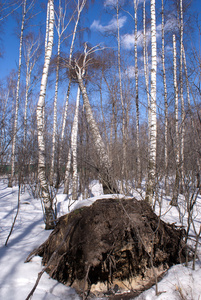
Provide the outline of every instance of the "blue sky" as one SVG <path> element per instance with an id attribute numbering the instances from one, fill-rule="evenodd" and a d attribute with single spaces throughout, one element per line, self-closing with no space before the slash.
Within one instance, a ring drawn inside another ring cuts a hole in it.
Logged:
<path id="1" fill-rule="evenodd" d="M 111 46 L 115 46 L 115 40 L 114 36 L 105 37 L 106 32 L 109 30 L 115 29 L 116 24 L 115 13 L 110 7 L 106 7 L 102 4 L 106 2 L 102 0 L 97 0 L 94 4 L 90 4 L 88 12 L 83 15 L 82 20 L 82 24 L 91 29 L 90 34 L 85 34 L 84 38 L 92 44 L 94 45 L 102 42 L 110 45 Z M 1 79 L 8 75 L 12 70 L 17 70 L 18 62 L 19 40 L 16 34 L 16 29 L 20 30 L 19 26 L 13 16 L 9 16 L 4 22 L 3 26 L 3 34 L 1 31 L 1 38 L 4 52 L 3 56 L 0 60 L 0 77 Z M 123 49 L 132 49 L 134 40 L 133 37 L 133 31 L 134 25 L 132 19 L 124 12 L 120 12 L 120 22 L 122 38 L 122 45 Z M 193 0 L 193 8 L 197 13 L 201 13 L 201 0 Z M 40 22 L 44 22 L 45 27 L 45 8 L 37 17 Z M 131 7 L 128 6 L 129 12 L 133 13 L 133 1 L 131 1 Z M 160 20 L 157 21 L 158 29 L 160 29 Z M 198 48 L 198 40 L 195 39 L 195 43 Z M 116 0 L 107 0 L 107 2 L 113 2 Z M 155 2 L 159 5 L 160 0 Z M 168 0 L 164 2 L 167 4 Z M 18 10 L 20 14 L 20 9 L 18 9 Z M 201 16 L 199 18 L 201 21 Z M 147 2 L 148 5 L 149 0 Z M 56 37 L 56 31 L 55 34 Z M 140 42 L 140 36 L 139 39 Z"/>

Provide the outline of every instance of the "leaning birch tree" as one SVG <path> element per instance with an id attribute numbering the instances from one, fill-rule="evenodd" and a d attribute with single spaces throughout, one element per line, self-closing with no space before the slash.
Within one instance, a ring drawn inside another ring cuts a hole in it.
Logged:
<path id="1" fill-rule="evenodd" d="M 76 103 L 75 112 L 72 128 L 71 137 L 71 143 L 72 161 L 72 167 L 73 171 L 72 178 L 72 198 L 73 200 L 77 200 L 77 194 L 78 180 L 77 161 L 77 145 L 78 127 L 78 122 L 79 110 L 80 92 L 80 87 L 78 86 Z"/>
<path id="2" fill-rule="evenodd" d="M 156 27 L 155 4 L 155 0 L 151 0 L 151 56 L 151 83 L 150 106 L 150 124 L 151 122 L 149 129 L 150 137 L 148 165 L 148 181 L 146 191 L 146 195 L 145 200 L 152 204 L 156 180 L 156 163 L 157 129 L 156 105 L 156 83 L 157 61 L 157 54 L 156 31 Z"/>
<path id="3" fill-rule="evenodd" d="M 44 208 L 46 229 L 50 229 L 54 227 L 54 213 L 52 205 L 52 200 L 51 200 L 47 181 L 45 171 L 45 151 L 44 128 L 44 119 L 45 99 L 47 83 L 50 61 L 52 53 L 53 42 L 54 32 L 54 0 L 48 0 L 48 7 L 47 12 L 48 18 L 46 36 L 45 52 L 45 56 L 42 76 L 41 81 L 40 93 L 37 108 L 36 114 L 37 118 L 37 124 L 38 146 L 38 175 L 41 191 L 41 195 L 42 201 Z"/>
<path id="4" fill-rule="evenodd" d="M 112 174 L 111 165 L 107 151 L 99 130 L 98 126 L 94 118 L 92 110 L 85 85 L 84 84 L 84 77 L 87 66 L 91 63 L 91 55 L 97 50 L 98 50 L 97 46 L 93 47 L 87 51 L 87 45 L 85 42 L 85 46 L 83 60 L 80 65 L 80 61 L 75 61 L 74 66 L 69 66 L 75 71 L 78 83 L 81 91 L 84 104 L 84 108 L 86 113 L 86 118 L 92 137 L 94 144 L 95 149 L 99 158 L 100 164 L 99 175 L 102 182 L 103 186 L 104 193 L 118 193 L 118 189 L 117 184 Z"/>

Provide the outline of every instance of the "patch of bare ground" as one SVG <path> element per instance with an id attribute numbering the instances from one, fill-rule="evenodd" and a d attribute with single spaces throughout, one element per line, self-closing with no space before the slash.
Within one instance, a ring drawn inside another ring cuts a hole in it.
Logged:
<path id="1" fill-rule="evenodd" d="M 186 249 L 183 240 L 184 234 L 184 230 L 176 228 L 174 224 L 168 224 L 164 222 L 154 213 L 149 205 L 144 201 L 138 201 L 134 198 L 129 200 L 123 199 L 106 199 L 98 200 L 92 205 L 88 207 L 83 207 L 70 213 L 60 218 L 54 230 L 50 235 L 46 242 L 33 252 L 28 259 L 29 260 L 35 255 L 39 255 L 43 257 L 42 262 L 47 267 L 46 271 L 54 278 L 63 283 L 74 287 L 78 293 L 90 298 L 97 297 L 105 297 L 111 299 L 129 299 L 137 295 L 143 290 L 151 287 L 155 282 L 156 277 L 160 278 L 166 271 L 171 266 L 185 261 L 185 257 Z"/>

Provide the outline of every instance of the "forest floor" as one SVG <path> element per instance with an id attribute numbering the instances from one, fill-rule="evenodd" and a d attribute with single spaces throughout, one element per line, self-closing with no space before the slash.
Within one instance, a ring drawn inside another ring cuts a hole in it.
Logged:
<path id="1" fill-rule="evenodd" d="M 42 270 L 41 257 L 36 256 L 28 263 L 23 263 L 28 255 L 48 238 L 50 231 L 45 231 L 40 200 L 33 197 L 29 188 L 22 191 L 20 195 L 20 209 L 13 232 L 6 247 L 5 244 L 8 235 L 17 210 L 18 196 L 18 187 L 8 188 L 6 179 L 0 179 L 0 265 L 1 269 L 0 276 L 0 299 L 5 300 L 25 300 L 35 283 L 38 273 Z M 180 264 L 170 268 L 164 277 L 158 284 L 159 295 L 155 296 L 155 285 L 134 299 L 149 300 L 153 299 L 166 300 L 183 299 L 196 300 L 201 299 L 201 287 L 200 283 L 201 273 L 201 246 L 199 243 L 198 248 L 198 258 L 196 261 L 194 272 L 192 269 L 192 262 L 186 267 Z M 63 299 L 76 300 L 80 298 L 73 288 L 64 285 L 50 278 L 48 274 L 44 273 L 31 300 L 42 300 Z M 187 214 L 184 203 L 184 199 L 180 195 L 179 202 L 180 209 L 170 206 L 171 199 L 167 197 L 162 198 L 161 218 L 167 222 L 185 226 L 187 225 Z M 80 199 L 70 206 L 71 211 L 83 206 L 88 206 L 98 199 L 111 198 L 111 195 L 102 195 L 102 190 L 98 182 L 92 182 L 91 187 L 91 198 L 84 200 Z M 62 194 L 62 188 L 57 195 L 57 203 L 58 217 L 63 215 L 69 212 L 69 201 L 66 195 Z M 193 216 L 195 228 L 198 233 L 201 223 L 201 197 L 199 196 L 196 203 Z M 135 191 L 131 194 L 140 200 L 141 196 Z M 189 234 L 192 239 L 195 235 L 192 227 Z M 156 214 L 160 211 L 158 205 L 156 205 Z"/>

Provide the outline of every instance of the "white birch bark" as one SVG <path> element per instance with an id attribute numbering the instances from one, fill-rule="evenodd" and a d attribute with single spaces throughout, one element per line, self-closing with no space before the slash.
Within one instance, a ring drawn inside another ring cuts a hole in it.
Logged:
<path id="1" fill-rule="evenodd" d="M 0 113 L 1 117 L 0 128 L 1 133 L 0 140 L 0 151 L 1 155 L 4 155 L 6 147 L 8 147 L 5 144 L 5 131 L 6 133 L 5 127 L 5 123 L 7 108 L 8 101 L 10 93 L 9 88 L 6 95 L 5 94 L 5 99 L 3 100 L 2 111 Z"/>
<path id="2" fill-rule="evenodd" d="M 121 191 L 122 193 L 124 189 L 123 186 L 123 182 L 125 178 L 126 176 L 127 178 L 126 165 L 126 127 L 125 110 L 125 106 L 123 96 L 122 84 L 121 67 L 121 53 L 120 36 L 119 17 L 119 5 L 118 0 L 117 1 L 116 8 L 117 28 L 117 32 L 118 50 L 118 64 L 119 82 L 119 86 L 120 98 L 122 110 L 122 151 L 123 151 L 122 155 L 122 159 L 121 182 Z"/>
<path id="3" fill-rule="evenodd" d="M 178 108 L 178 94 L 177 75 L 177 60 L 176 43 L 176 39 L 174 34 L 173 36 L 173 71 L 174 87 L 175 107 L 175 151 L 176 172 L 175 183 L 173 194 L 173 199 L 172 197 L 171 205 L 177 205 L 178 196 L 179 182 L 179 138 L 179 127 Z"/>
<path id="4" fill-rule="evenodd" d="M 77 145 L 78 127 L 78 120 L 79 110 L 80 92 L 80 88 L 78 85 L 77 95 L 75 112 L 73 124 L 72 129 L 71 138 L 71 142 L 72 160 L 73 173 L 72 178 L 72 198 L 73 200 L 77 200 L 78 194 L 77 196 L 78 180 L 77 161 Z"/>
<path id="5" fill-rule="evenodd" d="M 148 177 L 148 181 L 146 193 L 146 201 L 148 201 L 152 205 L 155 186 L 156 178 L 156 149 L 157 133 L 157 129 L 156 106 L 156 81 L 157 63 L 157 59 L 156 28 L 155 5 L 155 0 L 151 0 L 151 92 L 150 107 L 150 111 L 151 117 L 150 115 L 151 122 L 149 130 L 150 132 L 150 147 L 149 156 Z"/>
<path id="6" fill-rule="evenodd" d="M 68 195 L 69 189 L 70 170 L 71 164 L 71 157 L 72 159 L 73 174 L 72 177 L 72 200 L 77 200 L 78 177 L 77 166 L 77 146 L 78 126 L 78 119 L 79 109 L 80 93 L 80 89 L 78 85 L 76 104 L 75 112 L 74 117 L 71 134 L 71 147 L 69 148 L 68 157 L 66 165 L 65 175 L 64 184 L 64 193 Z"/>
<path id="7" fill-rule="evenodd" d="M 167 183 L 168 177 L 168 111 L 167 92 L 167 88 L 166 77 L 165 58 L 165 46 L 164 27 L 164 1 L 162 0 L 162 59 L 163 73 L 163 77 L 164 95 L 165 113 L 165 147 L 164 151 L 165 159 L 165 187 L 167 193 L 168 191 L 168 181 Z"/>
<path id="8" fill-rule="evenodd" d="M 85 71 L 87 57 L 86 48 L 86 44 L 85 46 L 85 55 L 83 63 L 83 68 L 79 67 L 77 63 L 76 68 L 76 72 L 79 85 L 81 91 L 85 109 L 87 122 L 89 125 L 90 130 L 96 151 L 100 160 L 100 171 L 99 169 L 101 180 L 102 180 L 104 192 L 111 193 L 117 193 L 118 191 L 117 185 L 111 174 L 111 165 L 110 163 L 108 154 L 105 146 L 101 136 L 96 122 L 93 116 L 92 108 L 91 107 L 86 89 L 84 85 L 83 78 Z M 92 53 L 92 51 L 90 52 L 88 53 Z"/>
<path id="9" fill-rule="evenodd" d="M 144 69 L 145 81 L 147 98 L 148 110 L 148 128 L 152 127 L 151 126 L 150 115 L 151 117 L 150 108 L 150 100 L 149 83 L 149 78 L 148 61 L 147 49 L 146 38 L 146 11 L 145 0 L 144 0 L 143 5 L 143 55 Z M 148 151 L 149 153 L 150 143 L 150 133 L 148 129 Z"/>
<path id="10" fill-rule="evenodd" d="M 69 61 L 68 64 L 71 65 L 72 57 L 74 46 L 77 30 L 77 29 L 80 19 L 81 14 L 85 6 L 86 2 L 86 0 L 81 0 L 83 1 L 78 0 L 77 5 L 77 16 L 76 21 L 74 27 L 71 44 L 70 49 L 69 57 Z M 67 115 L 68 107 L 70 92 L 72 80 L 71 77 L 69 80 L 67 93 L 66 95 L 66 99 L 64 108 L 64 112 L 63 116 L 61 134 L 60 144 L 59 159 L 59 166 L 61 162 L 61 158 L 60 153 L 63 147 L 64 136 L 66 124 Z M 67 162 L 67 165 L 71 165 L 71 155 L 68 155 L 68 159 L 70 159 L 70 161 Z M 68 189 L 67 187 L 64 187 L 64 192 L 65 194 Z M 67 169 L 65 173 L 65 178 L 66 178 L 68 171 Z M 69 153 L 71 153 L 71 151 L 69 148 Z"/>
<path id="11" fill-rule="evenodd" d="M 47 39 L 47 43 L 45 51 L 45 57 L 42 76 L 41 81 L 40 93 L 38 102 L 37 107 L 37 123 L 38 145 L 38 176 L 41 188 L 41 193 L 42 201 L 44 206 L 45 214 L 45 219 L 46 229 L 53 228 L 54 224 L 53 219 L 54 221 L 54 214 L 52 206 L 52 202 L 50 198 L 48 186 L 46 178 L 45 169 L 45 152 L 44 129 L 44 112 L 45 100 L 46 90 L 48 75 L 50 61 L 52 53 L 53 42 L 54 30 L 54 4 L 53 0 L 48 0 L 49 10 L 46 11 L 49 15 L 48 32 Z"/>
<path id="12" fill-rule="evenodd" d="M 183 44 L 182 46 L 183 59 L 184 67 L 186 81 L 187 95 L 187 97 L 188 107 L 191 113 L 191 107 L 190 94 L 189 83 L 188 76 L 187 65 L 185 51 Z"/>
<path id="13" fill-rule="evenodd" d="M 26 84 L 25 99 L 24 118 L 24 146 L 26 149 L 27 137 L 27 116 L 28 100 L 31 83 L 31 74 L 35 65 L 37 58 L 38 58 L 37 53 L 37 52 L 39 48 L 39 41 L 34 42 L 31 38 L 30 42 L 29 39 L 26 44 L 27 44 L 25 49 L 26 55 Z M 35 59 L 34 57 L 35 55 Z"/>
<path id="14" fill-rule="evenodd" d="M 73 32 L 71 44 L 70 48 L 69 59 L 69 65 L 71 65 L 73 51 L 74 47 L 75 39 L 77 31 L 77 29 L 79 22 L 81 14 L 81 13 L 86 3 L 86 0 L 83 0 L 80 5 L 80 1 L 78 0 L 77 7 L 77 16 Z M 63 142 L 65 129 L 66 123 L 67 114 L 69 98 L 71 86 L 72 80 L 70 79 L 69 81 L 65 104 L 64 111 L 62 126 L 61 135 L 61 146 L 62 148 Z"/>
<path id="15" fill-rule="evenodd" d="M 59 75 L 59 64 L 60 56 L 61 38 L 60 26 L 61 20 L 61 0 L 59 3 L 59 13 L 57 29 L 58 35 L 57 55 L 56 77 L 55 86 L 54 105 L 53 127 L 52 140 L 52 152 L 51 156 L 50 173 L 50 178 L 49 180 L 51 185 L 53 186 L 54 176 L 55 155 L 56 145 L 56 140 L 57 122 L 57 107 L 58 93 Z"/>
<path id="16" fill-rule="evenodd" d="M 141 184 L 141 178 L 140 159 L 140 151 L 139 132 L 139 96 L 138 77 L 138 61 L 137 42 L 137 11 L 138 9 L 137 4 L 137 0 L 134 0 L 134 10 L 135 28 L 135 40 L 134 44 L 135 60 L 135 83 L 136 101 L 136 137 L 137 155 L 137 187 L 140 188 Z"/>
<path id="17" fill-rule="evenodd" d="M 173 64 L 174 72 L 173 70 L 174 81 L 174 85 L 175 103 L 175 130 L 176 148 L 175 155 L 176 159 L 176 163 L 179 164 L 179 124 L 178 107 L 178 93 L 177 76 L 177 60 L 176 43 L 176 39 L 174 34 L 173 37 Z"/>
<path id="18" fill-rule="evenodd" d="M 67 194 L 69 193 L 70 174 L 71 162 L 71 147 L 69 147 L 68 154 L 67 162 L 66 164 L 65 171 L 64 186 L 64 192 L 62 193 Z"/>
<path id="19" fill-rule="evenodd" d="M 46 22 L 46 27 L 45 42 L 45 54 L 47 50 L 48 41 L 49 31 L 49 24 L 50 10 L 50 5 L 48 0 L 47 7 Z"/>
<path id="20" fill-rule="evenodd" d="M 183 187 L 184 173 L 184 144 L 185 128 L 184 124 L 185 120 L 184 100 L 183 91 L 183 5 L 182 0 L 180 0 L 180 90 L 181 108 L 181 151 L 180 160 L 181 160 L 180 164 L 181 172 L 181 181 Z"/>
<path id="21" fill-rule="evenodd" d="M 13 131 L 12 147 L 11 162 L 11 176 L 9 180 L 8 186 L 11 187 L 12 187 L 12 183 L 15 170 L 15 158 L 16 142 L 17 132 L 18 120 L 19 102 L 19 98 L 20 80 L 21 76 L 22 56 L 22 45 L 23 41 L 24 27 L 26 12 L 26 0 L 24 0 L 23 6 L 23 10 L 21 27 L 20 40 L 19 53 L 18 72 L 17 82 L 16 91 L 16 96 L 15 111 L 15 115 Z"/>

